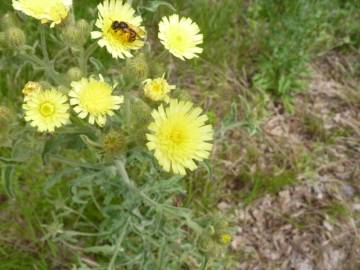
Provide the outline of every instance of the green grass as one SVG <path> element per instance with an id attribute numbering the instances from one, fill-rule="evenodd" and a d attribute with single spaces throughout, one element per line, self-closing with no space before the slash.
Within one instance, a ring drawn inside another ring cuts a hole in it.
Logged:
<path id="1" fill-rule="evenodd" d="M 287 171 L 279 173 L 278 175 L 272 175 L 267 172 L 257 172 L 254 174 L 249 174 L 243 173 L 245 174 L 239 176 L 239 181 L 243 182 L 243 185 L 245 185 L 244 192 L 241 192 L 240 196 L 245 204 L 249 204 L 254 200 L 269 193 L 271 194 L 275 194 L 282 190 L 283 188 L 296 182 L 296 177 L 293 171 Z"/>
<path id="2" fill-rule="evenodd" d="M 119 182 L 112 162 L 114 158 L 112 153 L 103 160 L 103 153 L 93 145 L 103 141 L 106 132 L 87 127 L 54 136 L 40 135 L 25 125 L 21 115 L 22 87 L 28 80 L 45 80 L 55 83 L 42 69 L 35 70 L 11 48 L 0 48 L 0 105 L 10 108 L 13 119 L 5 121 L 0 132 L 0 165 L 1 171 L 0 202 L 0 270 L 55 269 L 70 269 L 74 265 L 99 265 L 98 269 L 111 269 L 115 261 L 124 269 L 234 269 L 236 260 L 218 240 L 218 233 L 233 231 L 231 216 L 220 213 L 217 205 L 221 202 L 235 200 L 247 204 L 268 194 L 275 195 L 284 188 L 298 183 L 297 175 L 312 176 L 316 170 L 315 157 L 320 156 L 340 138 L 354 136 L 356 129 L 349 127 L 338 127 L 333 130 L 326 130 L 322 119 L 307 109 L 299 117 L 302 131 L 315 145 L 293 149 L 284 141 L 270 141 L 263 129 L 264 121 L 275 114 L 274 106 L 279 104 L 292 112 L 294 95 L 306 92 L 311 72 L 307 65 L 330 51 L 346 54 L 358 52 L 360 45 L 358 1 L 258 0 L 247 1 L 237 0 L 211 1 L 203 0 L 146 1 L 134 0 L 133 4 L 143 16 L 151 44 L 136 59 L 145 59 L 149 76 L 159 76 L 166 72 L 171 82 L 178 86 L 178 95 L 191 100 L 204 108 L 212 124 L 216 125 L 214 154 L 209 162 L 200 164 L 199 169 L 183 179 L 177 178 L 165 173 L 157 173 L 158 167 L 144 147 L 144 133 L 151 107 L 134 98 L 130 107 L 133 122 L 125 123 L 123 110 L 114 120 L 113 125 L 127 125 L 123 135 L 129 149 L 140 148 L 127 153 L 129 176 L 136 184 L 136 188 Z M 172 58 L 157 40 L 157 24 L 163 15 L 173 14 L 172 8 L 182 15 L 191 17 L 198 23 L 204 36 L 204 53 L 197 59 L 183 62 Z M 114 61 L 104 48 L 97 48 L 89 65 L 89 74 L 101 73 L 119 83 L 118 90 L 131 94 L 139 92 L 142 76 L 131 61 Z M 17 14 L 18 26 L 25 32 L 28 45 L 33 45 L 37 54 L 42 55 L 36 46 L 38 38 L 37 22 L 32 18 Z M 102 1 L 74 0 L 76 19 L 84 18 L 93 24 L 97 15 L 95 6 Z M 62 30 L 56 28 L 47 34 L 49 54 L 52 58 L 65 45 L 61 39 Z M 56 61 L 56 68 L 64 78 L 69 68 L 77 65 L 78 51 L 68 50 L 62 61 Z M 348 215 L 347 207 L 336 201 L 323 210 L 326 214 L 337 219 Z M 356 108 L 359 100 L 358 89 L 348 87 L 342 98 L 346 105 Z M 354 80 L 360 73 L 359 67 L 355 62 L 350 72 L 340 73 Z M 10 1 L 0 3 L 0 14 L 12 12 Z M 303 229 L 303 220 L 287 221 Z M 199 234 L 193 222 L 206 229 Z M 144 194 L 156 202 L 144 198 Z"/>

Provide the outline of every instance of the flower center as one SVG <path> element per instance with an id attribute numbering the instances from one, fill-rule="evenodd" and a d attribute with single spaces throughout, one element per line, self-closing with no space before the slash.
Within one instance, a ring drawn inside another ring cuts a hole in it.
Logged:
<path id="1" fill-rule="evenodd" d="M 90 114 L 103 114 L 113 107 L 113 100 L 111 94 L 112 90 L 111 87 L 102 82 L 91 82 L 79 95 L 80 105 L 84 107 Z"/>
<path id="2" fill-rule="evenodd" d="M 185 140 L 186 138 L 185 133 L 178 129 L 174 129 L 170 131 L 169 138 L 170 141 L 175 144 L 178 145 L 182 144 Z"/>
<path id="3" fill-rule="evenodd" d="M 173 43 L 176 47 L 180 47 L 180 48 L 184 46 L 185 42 L 183 35 L 180 33 L 176 33 L 174 36 L 172 41 Z"/>
<path id="4" fill-rule="evenodd" d="M 153 82 L 152 89 L 153 91 L 158 93 L 161 92 L 162 88 L 161 84 L 157 82 L 155 82 L 154 84 Z"/>
<path id="5" fill-rule="evenodd" d="M 187 47 L 189 46 L 189 40 L 187 36 L 186 29 L 184 29 L 181 27 L 173 27 L 173 28 L 169 30 L 168 36 L 169 38 L 169 45 L 175 49 L 182 51 L 183 50 Z"/>
<path id="6" fill-rule="evenodd" d="M 54 115 L 55 111 L 55 105 L 53 103 L 49 102 L 45 102 L 41 104 L 39 108 L 40 114 L 44 117 L 48 117 Z"/>

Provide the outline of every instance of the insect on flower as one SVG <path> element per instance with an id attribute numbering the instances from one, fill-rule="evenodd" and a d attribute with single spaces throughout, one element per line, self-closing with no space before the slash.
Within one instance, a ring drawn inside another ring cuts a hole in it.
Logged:
<path id="1" fill-rule="evenodd" d="M 119 37 L 122 41 L 129 42 L 129 43 L 134 42 L 137 38 L 141 39 L 145 35 L 145 31 L 144 31 L 140 28 L 123 21 L 120 21 L 114 20 L 110 27 L 108 31 L 112 31 L 114 35 L 115 36 Z"/>
<path id="2" fill-rule="evenodd" d="M 136 15 L 134 10 L 129 3 L 122 0 L 106 0 L 98 5 L 98 17 L 95 24 L 99 31 L 92 31 L 91 34 L 92 39 L 98 39 L 98 43 L 100 47 L 105 47 L 112 56 L 114 58 L 119 58 L 123 59 L 132 57 L 131 51 L 141 49 L 144 45 L 145 29 L 142 25 L 142 20 L 141 16 Z"/>

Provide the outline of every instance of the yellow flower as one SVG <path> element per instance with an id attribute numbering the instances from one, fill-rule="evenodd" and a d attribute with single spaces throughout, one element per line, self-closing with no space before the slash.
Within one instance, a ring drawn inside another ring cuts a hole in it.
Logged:
<path id="1" fill-rule="evenodd" d="M 198 167 L 193 160 L 201 161 L 209 157 L 212 146 L 210 142 L 213 138 L 213 129 L 210 125 L 206 125 L 207 116 L 203 114 L 201 108 L 193 108 L 193 103 L 175 100 L 171 100 L 169 105 L 165 108 L 161 105 L 151 113 L 154 120 L 149 126 L 150 133 L 146 134 L 148 142 L 147 146 L 149 150 L 154 151 L 154 156 L 165 171 L 172 171 L 177 174 L 186 175 L 185 168 L 192 170 Z"/>
<path id="2" fill-rule="evenodd" d="M 228 245 L 232 240 L 232 236 L 228 233 L 223 233 L 219 236 L 219 240 L 221 244 Z"/>
<path id="3" fill-rule="evenodd" d="M 180 18 L 179 15 L 174 14 L 169 17 L 163 17 L 161 22 L 159 24 L 159 32 L 158 36 L 161 42 L 165 47 L 168 50 L 175 56 L 183 60 L 193 58 L 199 56 L 197 54 L 201 53 L 203 49 L 197 46 L 203 42 L 203 36 L 200 32 L 198 25 L 189 18 Z"/>
<path id="4" fill-rule="evenodd" d="M 166 79 L 164 79 L 164 74 L 163 76 L 155 79 L 148 79 L 144 81 L 144 92 L 145 96 L 155 101 L 162 101 L 169 102 L 170 98 L 169 99 L 168 93 L 172 90 L 176 88 L 176 86 L 174 85 L 169 85 Z"/>
<path id="5" fill-rule="evenodd" d="M 143 39 L 145 35 L 145 29 L 141 26 L 142 20 L 141 16 L 135 16 L 135 10 L 127 3 L 125 3 L 121 0 L 105 0 L 103 3 L 98 5 L 99 14 L 95 25 L 101 30 L 91 32 L 91 37 L 94 39 L 99 39 L 98 43 L 100 47 L 105 47 L 114 58 L 118 58 L 133 57 L 129 50 L 136 50 L 141 48 L 144 44 Z M 122 26 L 128 26 L 124 29 L 120 28 L 120 23 L 123 23 Z"/>
<path id="6" fill-rule="evenodd" d="M 54 27 L 55 25 L 60 23 L 67 15 L 72 4 L 72 0 L 13 0 L 12 3 L 14 9 L 24 12 L 26 15 L 31 16 L 41 21 L 41 23 L 46 23 L 51 22 L 50 27 Z"/>
<path id="7" fill-rule="evenodd" d="M 75 105 L 74 110 L 80 118 L 85 119 L 89 114 L 89 123 L 94 125 L 95 121 L 99 126 L 103 126 L 106 122 L 106 115 L 112 116 L 114 114 L 113 110 L 116 110 L 120 108 L 120 104 L 123 103 L 123 96 L 112 96 L 112 87 L 105 82 L 101 75 L 100 80 L 96 80 L 93 78 L 83 78 L 79 81 L 71 83 L 72 89 L 69 93 L 70 99 L 70 104 Z"/>
<path id="8" fill-rule="evenodd" d="M 25 111 L 25 120 L 29 122 L 32 127 L 37 127 L 38 131 L 43 132 L 53 132 L 57 128 L 69 122 L 69 112 L 68 114 L 69 105 L 67 102 L 67 97 L 60 92 L 54 89 L 50 89 L 48 90 L 36 90 L 29 94 L 25 96 L 24 101 L 23 108 Z"/>
<path id="9" fill-rule="evenodd" d="M 37 82 L 30 81 L 26 83 L 22 91 L 22 92 L 25 96 L 30 94 L 35 91 L 42 90 L 42 88 L 41 84 Z"/>

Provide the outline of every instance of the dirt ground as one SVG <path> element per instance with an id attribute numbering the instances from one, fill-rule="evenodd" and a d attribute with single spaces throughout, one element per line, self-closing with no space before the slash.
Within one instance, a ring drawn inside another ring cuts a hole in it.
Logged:
<path id="1" fill-rule="evenodd" d="M 261 127 L 267 143 L 257 146 L 264 152 L 254 169 L 268 166 L 274 152 L 279 151 L 288 156 L 290 165 L 294 163 L 299 164 L 298 157 L 292 154 L 304 151 L 311 154 L 303 173 L 297 174 L 296 184 L 289 185 L 274 194 L 267 194 L 247 204 L 239 200 L 235 205 L 236 232 L 230 248 L 240 256 L 237 269 L 282 269 L 313 270 L 360 269 L 360 247 L 359 243 L 360 209 L 360 187 L 359 183 L 360 169 L 360 132 L 359 81 L 347 80 L 346 73 L 351 72 L 347 64 L 352 58 L 340 58 L 336 54 L 327 56 L 311 66 L 313 71 L 308 90 L 295 98 L 295 113 L 291 115 L 276 109 Z M 223 202 L 218 206 L 226 211 L 234 202 Z"/>

